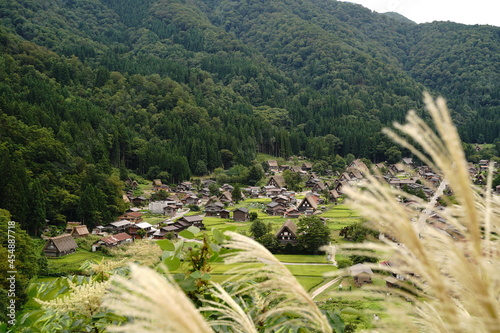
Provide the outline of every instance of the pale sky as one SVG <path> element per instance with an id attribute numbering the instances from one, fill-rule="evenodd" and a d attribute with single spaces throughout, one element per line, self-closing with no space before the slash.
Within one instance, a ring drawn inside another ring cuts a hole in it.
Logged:
<path id="1" fill-rule="evenodd" d="M 500 27 L 500 0 L 340 0 L 343 1 L 356 3 L 379 13 L 390 12 L 396 12 L 417 23 L 425 23 L 435 21 L 449 21 L 466 24 L 487 24 Z"/>

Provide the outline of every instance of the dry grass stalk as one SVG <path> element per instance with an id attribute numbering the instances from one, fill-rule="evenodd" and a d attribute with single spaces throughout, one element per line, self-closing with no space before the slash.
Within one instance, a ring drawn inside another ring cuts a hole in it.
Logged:
<path id="1" fill-rule="evenodd" d="M 263 322 L 269 319 L 289 313 L 295 313 L 297 318 L 290 319 L 287 323 L 302 327 L 308 327 L 323 332 L 332 332 L 327 319 L 314 302 L 311 296 L 300 284 L 287 268 L 264 247 L 256 241 L 236 233 L 226 233 L 232 238 L 224 245 L 231 249 L 240 250 L 226 255 L 225 260 L 227 264 L 239 263 L 239 267 L 227 273 L 234 274 L 233 281 L 237 280 L 245 285 L 250 281 L 257 281 L 253 284 L 249 284 L 238 293 L 242 294 L 258 292 L 266 294 L 261 307 L 266 310 L 261 312 L 261 317 L 257 320 Z M 266 331 L 271 331 L 279 327 L 266 327 Z"/>
<path id="2" fill-rule="evenodd" d="M 113 286 L 103 305 L 122 315 L 133 317 L 132 321 L 123 326 L 110 327 L 109 331 L 120 332 L 165 332 L 188 333 L 214 333 L 202 316 L 184 293 L 174 281 L 169 281 L 163 276 L 149 268 L 131 264 L 131 270 L 130 279 L 119 276 L 112 277 Z"/>
<path id="3" fill-rule="evenodd" d="M 248 312 L 243 309 L 227 291 L 217 284 L 213 284 L 212 292 L 212 296 L 219 299 L 218 301 L 205 300 L 206 306 L 200 309 L 200 311 L 212 311 L 220 313 L 219 319 L 209 321 L 209 323 L 212 327 L 220 325 L 230 327 L 232 332 L 239 333 L 256 333 L 258 332 L 253 321 Z"/>
<path id="4" fill-rule="evenodd" d="M 415 198 L 415 205 L 403 206 L 398 198 L 405 195 L 373 177 L 369 177 L 369 184 L 365 190 L 348 189 L 349 204 L 374 223 L 375 228 L 398 242 L 387 239 L 383 240 L 384 246 L 377 250 L 393 254 L 391 260 L 399 265 L 397 272 L 410 278 L 417 290 L 416 309 L 418 329 L 427 332 L 500 332 L 500 266 L 498 242 L 500 215 L 500 202 L 497 196 L 491 196 L 489 186 L 487 190 L 476 187 L 471 183 L 460 139 L 451 119 L 443 99 L 438 99 L 436 103 L 426 93 L 425 102 L 434 122 L 437 134 L 413 112 L 409 113 L 406 125 L 395 124 L 396 128 L 422 147 L 424 154 L 394 131 L 385 130 L 390 137 L 411 151 L 445 179 L 459 204 L 448 206 L 437 212 L 462 237 L 458 240 L 429 226 L 429 203 Z"/>

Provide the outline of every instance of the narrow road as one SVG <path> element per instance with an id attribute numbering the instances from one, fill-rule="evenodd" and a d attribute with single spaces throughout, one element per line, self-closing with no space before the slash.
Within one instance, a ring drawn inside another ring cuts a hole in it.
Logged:
<path id="1" fill-rule="evenodd" d="M 330 287 L 341 280 L 342 278 L 342 276 L 340 276 L 326 283 L 322 286 L 315 290 L 311 293 L 311 296 L 313 299 Z"/>
<path id="2" fill-rule="evenodd" d="M 424 210 L 415 224 L 415 228 L 419 236 L 421 235 L 421 234 L 427 226 L 426 219 L 433 213 L 435 209 L 436 203 L 439 198 L 444 192 L 445 189 L 448 184 L 445 178 L 440 184 L 436 191 Z"/>

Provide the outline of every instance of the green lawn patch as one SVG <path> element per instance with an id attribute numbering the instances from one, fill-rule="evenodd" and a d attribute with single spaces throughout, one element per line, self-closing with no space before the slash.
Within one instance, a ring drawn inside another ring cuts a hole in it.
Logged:
<path id="1" fill-rule="evenodd" d="M 224 274 L 232 269 L 243 266 L 240 264 L 225 264 L 221 262 L 222 263 L 215 263 L 212 265 L 212 269 L 211 274 Z M 262 266 L 262 264 L 247 264 L 249 265 L 245 265 L 245 268 L 251 267 L 255 267 L 256 268 Z"/>
<path id="2" fill-rule="evenodd" d="M 364 220 L 358 217 L 351 217 L 349 218 L 335 218 L 331 219 L 327 222 L 327 226 L 332 230 L 339 230 L 347 226 L 349 226 L 358 223 L 363 222 Z"/>
<path id="3" fill-rule="evenodd" d="M 110 258 L 105 256 L 100 252 L 92 252 L 85 250 L 77 248 L 76 252 L 62 257 L 56 258 L 48 258 L 48 269 L 49 275 L 62 275 L 78 273 L 80 270 L 80 266 L 87 260 L 91 260 L 100 261 L 104 258 Z"/>
<path id="4" fill-rule="evenodd" d="M 359 214 L 345 205 L 335 205 L 337 206 L 332 206 L 321 214 L 322 217 L 329 218 L 350 218 L 359 217 Z"/>
<path id="5" fill-rule="evenodd" d="M 155 214 L 147 213 L 143 215 L 143 221 L 146 222 L 150 223 L 151 225 L 155 225 L 162 222 L 166 220 L 167 217 L 163 215 L 159 214 Z"/>
<path id="6" fill-rule="evenodd" d="M 278 254 L 274 256 L 282 262 L 291 263 L 329 263 L 326 259 L 326 255 L 286 255 Z"/>
<path id="7" fill-rule="evenodd" d="M 329 273 L 337 269 L 335 266 L 331 265 L 286 265 L 286 266 L 294 276 L 312 276 L 323 277 L 325 273 Z"/>
<path id="8" fill-rule="evenodd" d="M 136 196 L 142 196 L 149 197 L 153 187 L 151 181 L 146 181 L 146 184 L 139 182 L 139 186 L 133 191 L 133 195 Z"/>
<path id="9" fill-rule="evenodd" d="M 287 266 L 298 281 L 306 290 L 310 290 L 319 284 L 323 282 L 324 278 L 323 278 L 322 274 L 326 271 L 324 267 L 323 268 L 309 269 L 313 266 L 305 265 L 299 268 L 295 265 L 291 267 L 287 265 Z M 237 267 L 240 265 L 226 265 L 220 264 L 213 265 L 213 269 L 211 273 L 212 281 L 218 283 L 224 282 L 229 279 L 232 275 L 226 274 L 229 270 Z M 259 266 L 255 263 L 255 267 Z M 295 274 L 295 272 L 299 273 L 301 274 Z M 315 267 L 321 267 L 320 265 Z M 331 270 L 331 267 L 328 268 Z"/>
<path id="10" fill-rule="evenodd" d="M 323 282 L 324 278 L 320 277 L 302 276 L 296 276 L 296 278 L 301 285 L 303 286 L 306 291 L 309 291 L 315 287 Z"/>
<path id="11" fill-rule="evenodd" d="M 256 203 L 267 204 L 271 202 L 272 201 L 271 198 L 248 198 L 241 202 L 237 205 L 234 207 L 239 208 L 238 205 L 245 206 L 246 206 L 246 204 Z"/>

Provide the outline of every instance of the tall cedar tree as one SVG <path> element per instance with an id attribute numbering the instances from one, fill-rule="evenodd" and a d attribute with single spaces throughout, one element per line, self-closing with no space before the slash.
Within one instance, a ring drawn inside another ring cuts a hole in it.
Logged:
<path id="1" fill-rule="evenodd" d="M 298 244 L 304 247 L 305 250 L 309 253 L 318 253 L 321 246 L 326 245 L 330 242 L 331 238 L 331 234 L 329 229 L 323 221 L 319 217 L 315 216 L 311 216 L 309 217 L 305 217 L 299 220 L 298 225 Z"/>

